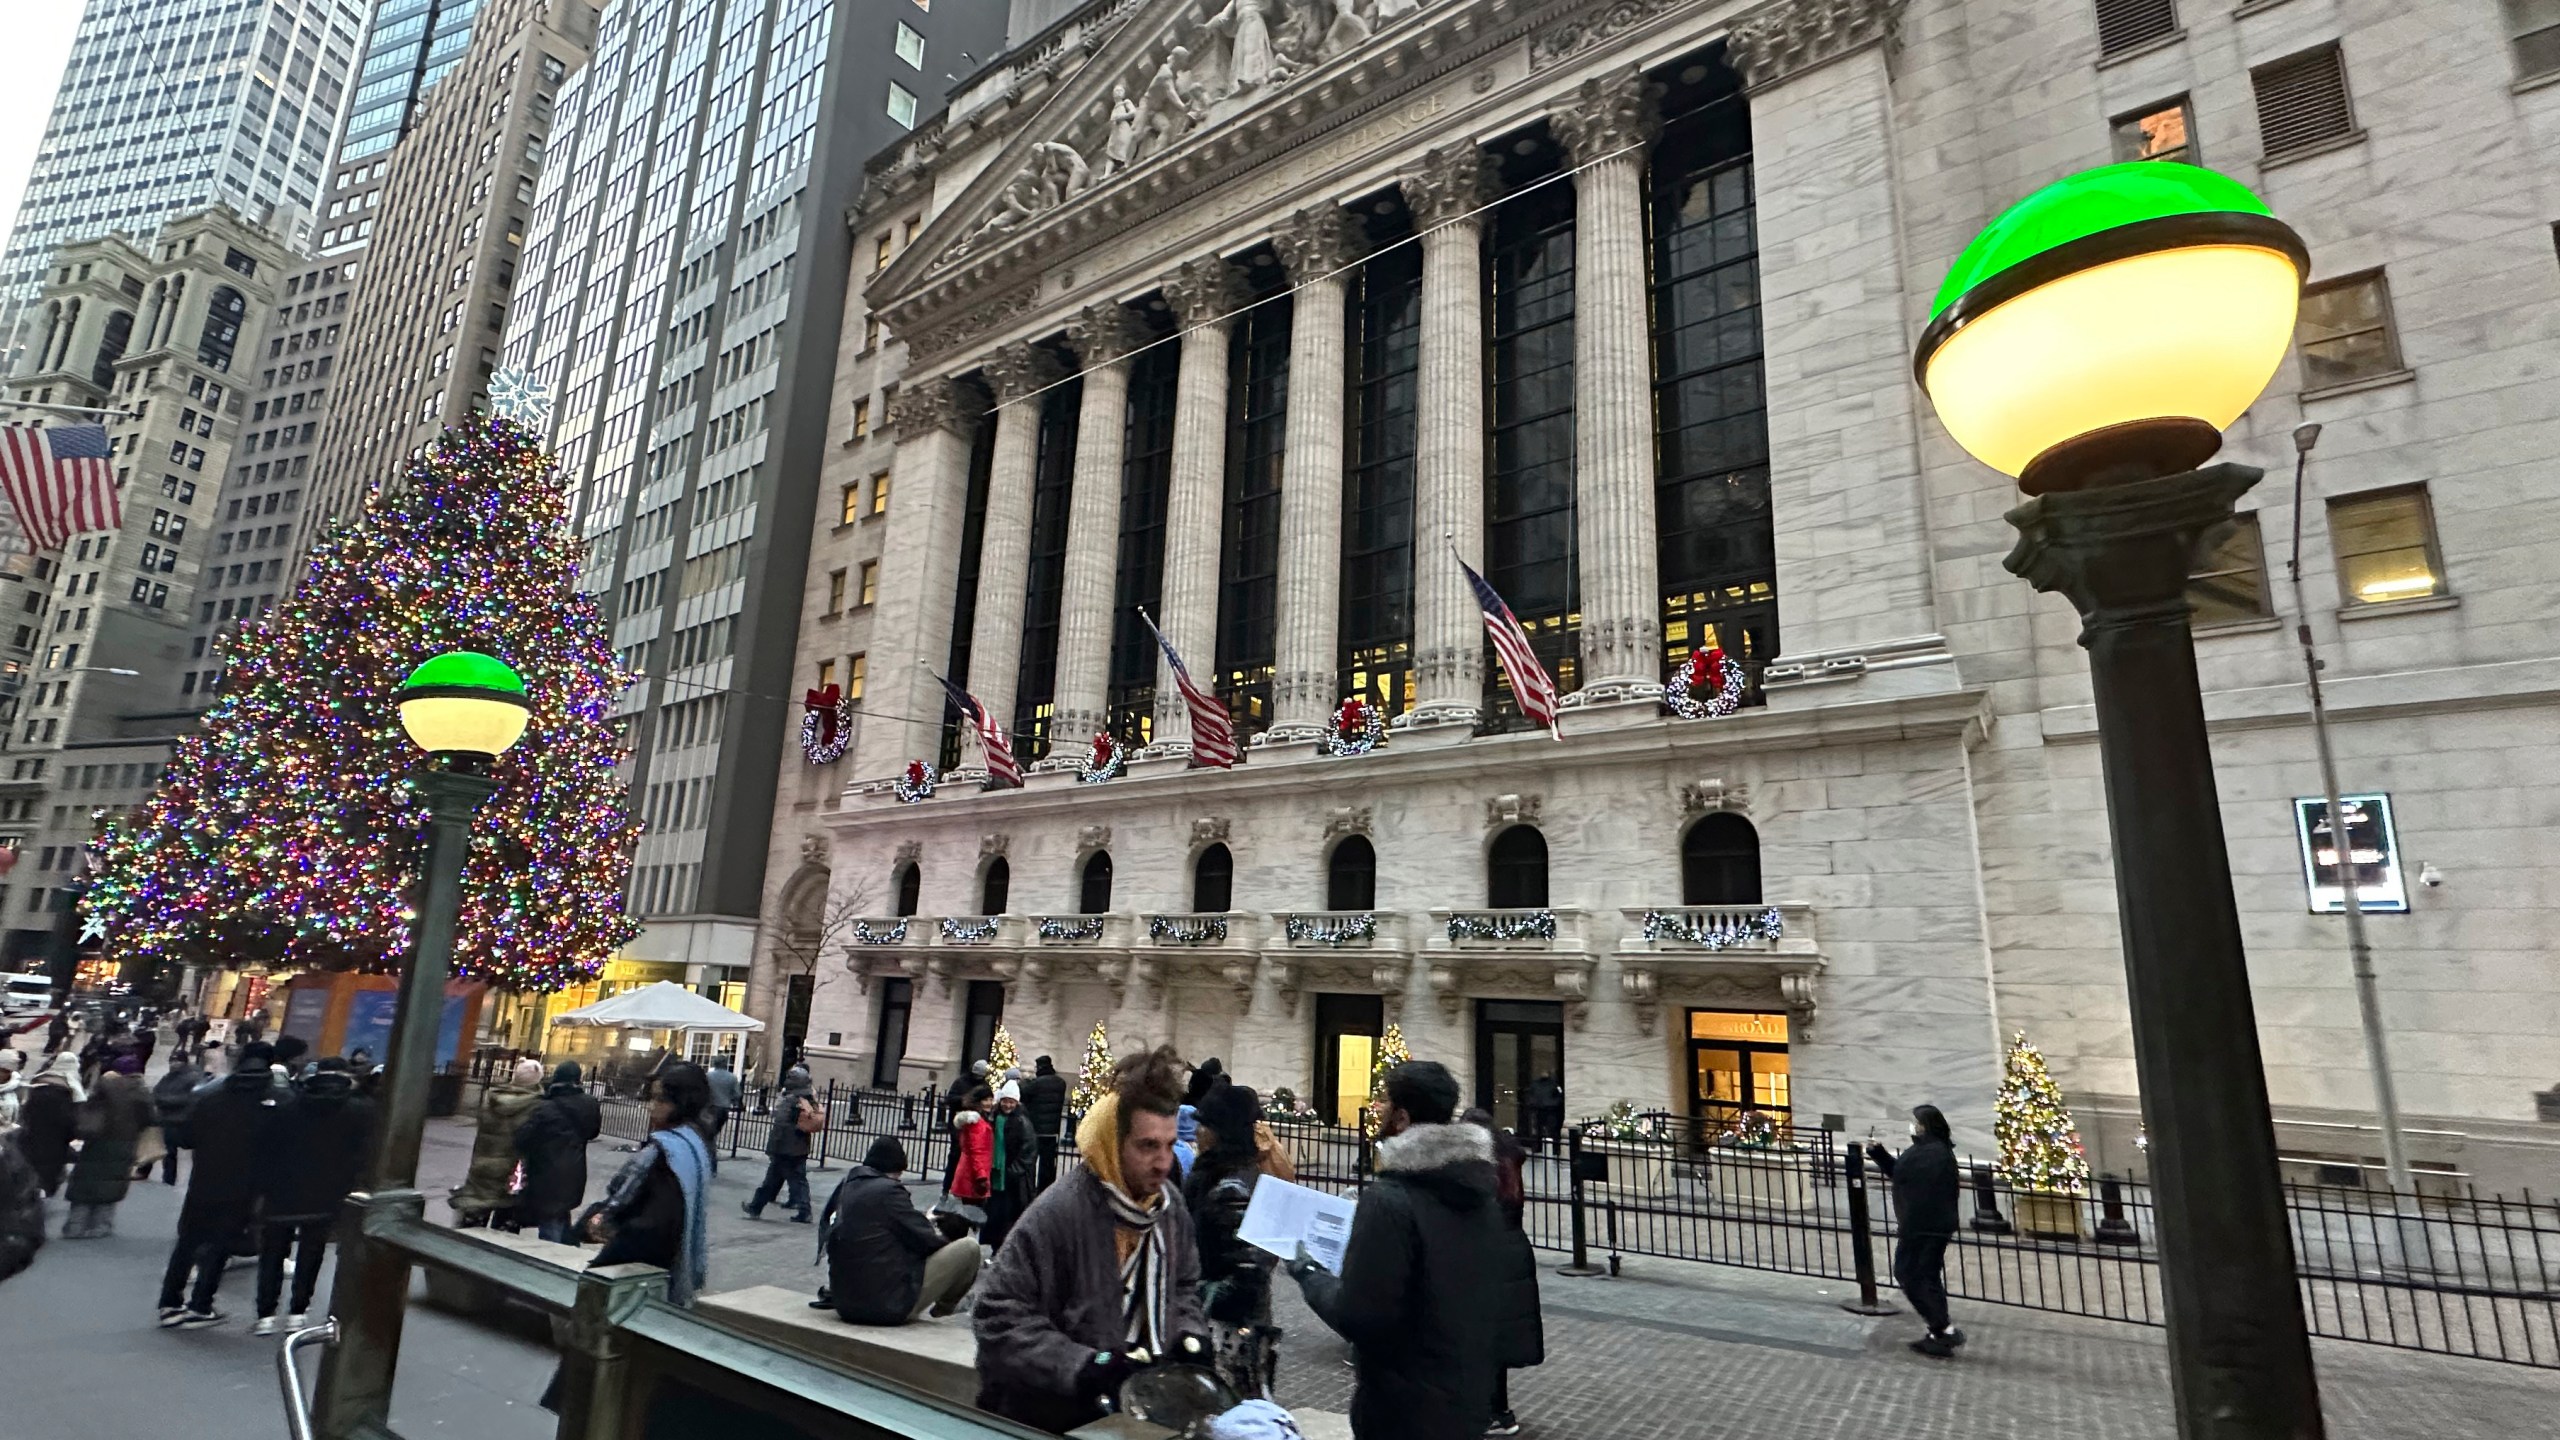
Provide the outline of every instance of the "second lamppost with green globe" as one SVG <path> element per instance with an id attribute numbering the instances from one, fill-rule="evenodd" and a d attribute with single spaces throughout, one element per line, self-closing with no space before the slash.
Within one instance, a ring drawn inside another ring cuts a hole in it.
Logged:
<path id="1" fill-rule="evenodd" d="M 414 938 L 388 1043 L 374 1156 L 366 1189 L 349 1203 L 355 1212 L 330 1301 L 337 1330 L 317 1388 L 317 1433 L 326 1440 L 387 1433 L 389 1404 L 411 1278 L 409 1262 L 399 1251 L 364 1240 L 368 1218 L 418 1219 L 424 1211 L 415 1180 L 460 912 L 462 880 L 473 814 L 499 787 L 488 766 L 522 737 L 532 715 L 522 678 L 502 660 L 475 652 L 454 650 L 418 665 L 395 695 L 402 729 L 429 759 L 409 777 L 427 804 L 429 826 Z"/>
<path id="2" fill-rule="evenodd" d="M 2254 466 L 2204 463 L 2276 373 L 2290 343 L 2308 256 L 2300 239 L 2243 186 L 2208 170 L 2174 163 L 2136 162 L 2075 174 L 2027 197 L 1995 220 L 1957 259 L 1916 351 L 1916 374 L 1949 434 L 1978 459 L 2015 478 L 2029 498 L 2007 515 L 2020 536 L 2005 565 L 2040 590 L 2064 594 L 2082 614 L 2103 765 L 2137 1068 L 2148 1133 L 2175 1406 L 2185 1440 L 2320 1436 L 2322 1427 L 2188 618 L 2186 587 L 2197 547 L 2233 522 L 2233 502 L 2262 476 Z"/>

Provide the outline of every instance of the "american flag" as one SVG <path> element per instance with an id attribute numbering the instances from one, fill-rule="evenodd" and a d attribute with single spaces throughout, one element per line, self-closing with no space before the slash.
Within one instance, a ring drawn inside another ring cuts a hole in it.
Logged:
<path id="1" fill-rule="evenodd" d="M 1197 765 L 1232 769 L 1237 757 L 1236 738 L 1227 708 L 1211 693 L 1201 688 L 1191 677 L 1178 652 L 1143 609 L 1139 613 L 1163 651 L 1187 707 L 1191 728 L 1192 758 Z"/>
<path id="2" fill-rule="evenodd" d="M 121 527 L 121 507 L 109 461 L 110 449 L 106 431 L 99 424 L 39 426 L 0 425 L 0 484 L 35 550 L 59 551 L 74 534 Z"/>
<path id="3" fill-rule="evenodd" d="M 1002 727 L 979 700 L 937 673 L 937 679 L 961 714 L 974 724 L 985 757 L 990 787 L 1001 786 L 1020 788 L 1023 783 L 1022 772 Z"/>
<path id="4" fill-rule="evenodd" d="M 1516 616 L 1495 589 L 1461 558 L 1459 563 L 1476 595 L 1488 633 L 1503 665 L 1522 713 L 1545 727 L 1560 741 L 1558 692 L 1553 681 Z"/>

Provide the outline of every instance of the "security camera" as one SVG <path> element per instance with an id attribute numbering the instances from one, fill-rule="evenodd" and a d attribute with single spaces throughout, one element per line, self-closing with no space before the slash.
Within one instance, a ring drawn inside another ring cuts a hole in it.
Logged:
<path id="1" fill-rule="evenodd" d="M 2445 882 L 2444 875 L 2434 863 L 2424 863 L 2421 868 L 2418 878 L 2421 884 L 2429 888 L 2440 888 Z"/>

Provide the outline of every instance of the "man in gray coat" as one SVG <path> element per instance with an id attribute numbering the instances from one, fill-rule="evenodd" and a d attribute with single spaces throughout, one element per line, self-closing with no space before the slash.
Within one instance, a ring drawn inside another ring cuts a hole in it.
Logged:
<path id="1" fill-rule="evenodd" d="M 980 1289 L 974 1317 L 980 1379 L 979 1408 L 1026 1425 L 1062 1433 L 1100 1417 L 1100 1403 L 1141 1367 L 1173 1358 L 1206 1358 L 1206 1326 L 1197 1297 L 1199 1267 L 1189 1212 L 1170 1180 L 1177 1113 L 1182 1101 L 1182 1063 L 1170 1046 L 1121 1062 L 1112 1092 L 1088 1111 L 1076 1135 L 1083 1163 L 1042 1192 L 1017 1222 Z"/>

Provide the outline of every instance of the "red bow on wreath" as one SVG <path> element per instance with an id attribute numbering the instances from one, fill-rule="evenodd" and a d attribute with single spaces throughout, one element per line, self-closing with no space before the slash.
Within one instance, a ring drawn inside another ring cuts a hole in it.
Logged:
<path id="1" fill-rule="evenodd" d="M 1710 646 L 1703 650 L 1693 651 L 1686 668 L 1686 681 L 1692 692 L 1715 690 L 1721 686 L 1725 653 L 1720 647 Z"/>
<path id="2" fill-rule="evenodd" d="M 926 776 L 926 766 L 922 760 L 912 760 L 906 765 L 905 776 L 909 786 L 919 786 L 924 783 Z"/>
<path id="3" fill-rule="evenodd" d="M 834 742 L 839 721 L 838 707 L 841 701 L 840 687 L 831 684 L 807 691 L 804 698 L 804 707 L 818 717 L 820 744 L 830 745 Z"/>
<path id="4" fill-rule="evenodd" d="M 1106 733 L 1098 732 L 1094 735 L 1090 755 L 1090 763 L 1093 768 L 1099 769 L 1109 765 L 1117 749 L 1115 742 Z"/>
<path id="5" fill-rule="evenodd" d="M 1346 737 L 1357 733 L 1365 727 L 1367 706 L 1361 698 L 1352 695 L 1344 700 L 1334 720 L 1335 731 Z"/>

